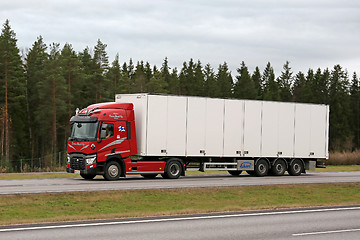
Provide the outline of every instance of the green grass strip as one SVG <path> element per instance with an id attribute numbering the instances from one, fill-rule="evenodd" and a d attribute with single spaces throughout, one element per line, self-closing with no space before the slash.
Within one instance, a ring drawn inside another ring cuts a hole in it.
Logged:
<path id="1" fill-rule="evenodd" d="M 129 217 L 157 216 L 166 215 L 234 211 L 301 207 L 343 205 L 360 204 L 360 183 L 341 183 L 337 184 L 280 185 L 262 186 L 229 187 L 209 188 L 174 189 L 148 190 L 107 191 L 91 192 L 63 193 L 32 194 L 0 196 L 0 224 L 4 225 L 9 224 L 82 220 Z"/>

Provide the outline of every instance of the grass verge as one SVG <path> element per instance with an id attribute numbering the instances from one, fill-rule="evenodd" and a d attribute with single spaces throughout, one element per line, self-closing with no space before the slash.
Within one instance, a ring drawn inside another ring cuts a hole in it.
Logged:
<path id="1" fill-rule="evenodd" d="M 113 218 L 154 216 L 167 215 L 233 211 L 286 208 L 318 206 L 345 205 L 360 204 L 360 183 L 341 183 L 337 184 L 282 185 L 208 188 L 174 189 L 150 190 L 140 190 L 64 193 L 13 195 L 0 196 L 0 225 L 26 223 L 83 220 Z"/>
<path id="2" fill-rule="evenodd" d="M 81 176 L 78 174 L 69 173 L 61 172 L 53 173 L 22 173 L 24 174 L 18 173 L 0 173 L 0 180 L 23 179 L 35 179 L 58 178 L 78 178 Z M 327 168 L 323 169 L 316 169 L 316 171 L 311 171 L 314 172 L 333 172 L 356 171 L 360 171 L 360 165 L 341 165 L 337 166 L 327 166 Z M 227 172 L 225 171 L 208 171 L 204 172 L 196 171 L 188 171 L 187 170 L 186 175 L 200 175 L 223 174 L 227 174 Z M 245 174 L 247 173 L 242 173 Z"/>

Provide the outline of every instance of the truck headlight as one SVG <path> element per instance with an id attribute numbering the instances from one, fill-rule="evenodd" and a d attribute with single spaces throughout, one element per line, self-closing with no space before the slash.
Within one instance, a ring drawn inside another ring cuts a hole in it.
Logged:
<path id="1" fill-rule="evenodd" d="M 69 154 L 67 154 L 67 163 L 70 163 L 70 160 L 71 158 Z"/>
<path id="2" fill-rule="evenodd" d="M 87 156 L 86 159 L 86 163 L 87 165 L 91 165 L 96 163 L 96 155 L 90 155 L 92 156 Z"/>

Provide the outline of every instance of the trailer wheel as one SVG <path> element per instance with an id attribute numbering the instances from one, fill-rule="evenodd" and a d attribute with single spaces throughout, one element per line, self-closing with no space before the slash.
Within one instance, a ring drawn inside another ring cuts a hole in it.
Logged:
<path id="1" fill-rule="evenodd" d="M 166 165 L 165 171 L 163 175 L 162 173 L 163 178 L 170 179 L 175 179 L 179 178 L 182 173 L 182 167 L 179 161 L 173 160 L 174 161 L 169 161 Z"/>
<path id="2" fill-rule="evenodd" d="M 147 179 L 155 179 L 158 174 L 141 174 L 141 176 Z"/>
<path id="3" fill-rule="evenodd" d="M 288 171 L 291 176 L 297 176 L 301 175 L 302 171 L 303 173 L 303 167 L 304 169 L 302 162 L 298 159 L 296 159 L 292 161 L 289 167 Z"/>
<path id="4" fill-rule="evenodd" d="M 269 169 L 269 165 L 267 161 L 263 159 L 261 159 L 256 163 L 255 168 L 255 172 L 256 176 L 261 177 L 266 176 L 268 173 Z"/>
<path id="5" fill-rule="evenodd" d="M 107 163 L 104 170 L 104 175 L 103 175 L 106 180 L 111 181 L 119 179 L 119 178 L 121 174 L 121 167 L 119 163 L 115 161 L 111 161 Z"/>
<path id="6" fill-rule="evenodd" d="M 238 176 L 243 172 L 240 170 L 228 170 L 229 174 L 231 174 L 233 176 Z"/>
<path id="7" fill-rule="evenodd" d="M 88 174 L 80 173 L 80 176 L 85 179 L 87 180 L 91 180 L 97 175 L 93 174 Z"/>
<path id="8" fill-rule="evenodd" d="M 276 160 L 276 161 L 272 167 L 271 169 L 271 173 L 275 176 L 280 176 L 284 175 L 284 174 L 286 170 L 286 164 L 283 160 L 279 159 L 280 160 Z"/>

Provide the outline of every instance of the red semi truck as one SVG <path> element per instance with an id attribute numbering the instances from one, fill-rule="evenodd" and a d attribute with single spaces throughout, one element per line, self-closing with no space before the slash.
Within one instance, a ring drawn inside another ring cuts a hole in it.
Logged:
<path id="1" fill-rule="evenodd" d="M 299 175 L 307 170 L 313 170 L 317 167 L 324 167 L 324 160 L 328 158 L 328 141 L 329 105 L 324 105 L 212 98 L 143 94 L 117 94 L 114 102 L 94 104 L 77 112 L 70 120 L 72 126 L 71 134 L 68 140 L 68 149 L 67 172 L 78 173 L 85 179 L 92 179 L 97 175 L 103 175 L 106 180 L 115 180 L 125 176 L 139 174 L 146 178 L 155 178 L 159 173 L 165 178 L 175 179 L 184 176 L 189 167 L 194 167 L 201 171 L 210 170 L 226 170 L 232 175 L 240 175 L 242 171 L 258 176 L 273 175 L 283 175 L 287 170 L 290 175 Z"/>

